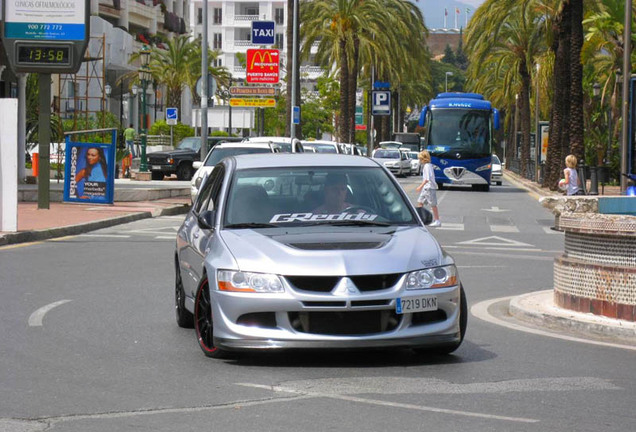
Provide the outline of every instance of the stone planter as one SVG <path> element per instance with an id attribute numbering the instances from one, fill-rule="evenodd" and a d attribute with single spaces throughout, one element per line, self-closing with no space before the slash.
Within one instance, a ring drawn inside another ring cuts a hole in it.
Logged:
<path id="1" fill-rule="evenodd" d="M 636 321 L 636 216 L 630 214 L 632 210 L 636 213 L 636 200 L 628 197 L 546 197 L 541 200 L 543 206 L 551 209 L 555 215 L 555 227 L 565 233 L 564 253 L 555 259 L 554 268 L 554 300 L 556 305 L 566 309 L 630 321 Z M 599 209 L 624 209 L 623 214 L 613 214 L 599 213 Z M 621 200 L 607 202 L 603 200 Z"/>

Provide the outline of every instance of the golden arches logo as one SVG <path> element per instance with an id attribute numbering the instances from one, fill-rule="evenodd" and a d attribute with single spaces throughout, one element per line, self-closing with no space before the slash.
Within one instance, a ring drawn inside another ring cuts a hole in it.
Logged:
<path id="1" fill-rule="evenodd" d="M 259 68 L 263 68 L 268 67 L 273 70 L 278 68 L 278 50 L 254 50 L 251 56 L 250 69 Z M 273 58 L 274 56 L 277 57 L 275 61 Z"/>

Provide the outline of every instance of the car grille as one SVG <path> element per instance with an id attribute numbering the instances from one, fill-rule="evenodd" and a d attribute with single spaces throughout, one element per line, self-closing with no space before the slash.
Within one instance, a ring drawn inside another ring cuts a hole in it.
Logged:
<path id="1" fill-rule="evenodd" d="M 166 157 L 149 157 L 148 160 L 149 164 L 160 165 L 166 164 Z"/>
<path id="2" fill-rule="evenodd" d="M 342 277 L 322 276 L 286 276 L 287 281 L 297 290 L 313 292 L 331 292 L 337 285 Z M 381 275 L 348 276 L 360 292 L 378 291 L 393 287 L 399 280 L 402 274 L 383 274 Z"/>
<path id="3" fill-rule="evenodd" d="M 314 334 L 344 336 L 367 335 L 381 333 L 394 330 L 400 324 L 401 316 L 396 314 L 394 310 L 378 310 L 376 311 L 357 311 L 335 312 L 292 312 L 288 313 L 289 319 L 292 326 L 298 332 Z"/>

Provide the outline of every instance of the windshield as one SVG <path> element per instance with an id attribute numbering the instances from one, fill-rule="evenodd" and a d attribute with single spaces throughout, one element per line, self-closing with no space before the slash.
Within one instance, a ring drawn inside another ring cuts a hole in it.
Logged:
<path id="1" fill-rule="evenodd" d="M 184 139 L 183 139 L 180 143 L 177 148 L 180 149 L 184 150 L 186 149 L 193 150 L 198 152 L 200 150 L 201 146 L 201 138 L 199 137 L 189 137 Z"/>
<path id="2" fill-rule="evenodd" d="M 322 143 L 309 143 L 311 144 L 307 144 L 315 149 L 317 153 L 337 153 L 337 150 L 335 145 L 328 144 Z"/>
<path id="3" fill-rule="evenodd" d="M 373 225 L 416 224 L 417 220 L 411 212 L 411 208 L 389 174 L 379 167 L 358 168 L 344 167 L 296 167 L 292 168 L 265 168 L 240 170 L 235 173 L 230 186 L 225 212 L 225 227 L 232 228 L 322 225 L 326 224 L 349 225 Z"/>
<path id="4" fill-rule="evenodd" d="M 416 152 L 410 152 L 409 155 L 410 159 L 414 160 L 418 160 L 418 153 Z"/>
<path id="5" fill-rule="evenodd" d="M 238 147 L 226 148 L 214 147 L 210 152 L 205 162 L 204 166 L 214 166 L 225 157 L 238 155 L 245 154 L 268 153 L 272 152 L 269 147 L 264 146 L 261 148 L 256 148 Z"/>
<path id="6" fill-rule="evenodd" d="M 486 156 L 491 154 L 490 141 L 490 112 L 483 110 L 459 109 L 436 109 L 431 111 L 431 120 L 429 126 L 428 150 L 435 156 L 442 157 L 457 157 L 458 152 L 462 158 L 474 158 Z"/>
<path id="7" fill-rule="evenodd" d="M 388 150 L 378 149 L 374 154 L 373 158 L 379 158 L 396 159 L 400 159 L 400 152 L 397 150 Z"/>
<path id="8" fill-rule="evenodd" d="M 499 158 L 497 157 L 499 156 L 493 155 L 492 158 L 492 164 L 496 164 L 501 165 L 501 162 Z"/>

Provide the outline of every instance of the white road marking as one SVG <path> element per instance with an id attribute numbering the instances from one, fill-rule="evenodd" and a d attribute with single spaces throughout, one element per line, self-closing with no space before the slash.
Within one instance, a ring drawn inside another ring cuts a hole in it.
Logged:
<path id="1" fill-rule="evenodd" d="M 465 228 L 463 223 L 453 223 L 443 222 L 441 226 L 436 228 L 436 229 L 441 230 L 450 230 L 463 231 Z"/>
<path id="2" fill-rule="evenodd" d="M 155 239 L 168 240 L 175 240 L 176 238 L 176 236 L 174 235 L 170 236 L 156 236 Z"/>
<path id="3" fill-rule="evenodd" d="M 494 212 L 495 213 L 506 212 L 510 210 L 506 209 L 501 209 L 498 207 L 494 206 L 489 209 L 482 209 L 482 211 Z"/>
<path id="4" fill-rule="evenodd" d="M 467 245 L 490 246 L 499 246 L 522 247 L 533 247 L 533 245 L 521 242 L 500 237 L 496 236 L 491 236 L 460 242 L 456 243 L 459 245 Z"/>
<path id="5" fill-rule="evenodd" d="M 517 233 L 519 232 L 519 230 L 516 226 L 506 225 L 490 225 L 490 230 L 493 232 Z"/>
<path id="6" fill-rule="evenodd" d="M 410 393 L 421 394 L 422 392 L 411 386 L 406 387 L 407 391 L 404 391 L 405 387 L 400 384 L 400 390 L 392 392 L 386 392 L 386 381 L 383 382 L 382 388 L 377 388 L 378 378 L 366 378 L 377 383 L 373 389 L 364 388 L 364 382 L 356 381 L 354 384 L 354 391 L 340 391 L 347 386 L 347 381 L 356 380 L 355 378 L 347 380 L 338 378 L 337 383 L 331 385 L 323 386 L 321 391 L 314 391 L 315 388 L 321 388 L 318 382 L 322 380 L 307 380 L 307 386 L 301 386 L 295 389 L 292 382 L 292 386 L 271 386 L 246 383 L 237 383 L 237 385 L 256 388 L 260 388 L 276 392 L 299 394 L 321 398 L 328 398 L 366 404 L 393 407 L 397 408 L 446 414 L 461 416 L 527 423 L 535 423 L 541 421 L 537 419 L 518 417 L 512 417 L 466 411 L 454 410 L 428 406 L 400 403 L 359 397 L 350 395 L 351 393 L 366 394 L 364 393 L 399 394 Z M 418 385 L 417 388 L 426 390 L 427 386 Z M 332 387 L 337 389 L 337 393 L 330 390 Z M 419 380 L 422 381 L 442 381 L 440 380 Z M 444 382 L 443 386 L 449 384 Z M 308 391 L 304 388 L 312 389 Z"/>
<path id="7" fill-rule="evenodd" d="M 80 234 L 80 237 L 85 237 L 104 238 L 129 238 L 132 236 L 128 235 L 108 234 Z"/>
<path id="8" fill-rule="evenodd" d="M 38 326 L 42 326 L 42 321 L 46 313 L 47 313 L 54 308 L 63 304 L 70 302 L 72 300 L 62 300 L 55 302 L 51 303 L 38 309 L 29 316 L 28 322 L 29 326 L 33 327 Z"/>
<path id="9" fill-rule="evenodd" d="M 484 321 L 515 330 L 537 335 L 550 337 L 569 341 L 630 350 L 636 351 L 636 346 L 624 345 L 597 341 L 575 337 L 550 332 L 525 326 L 518 324 L 502 320 L 493 316 L 488 312 L 488 308 L 492 305 L 501 301 L 509 301 L 514 296 L 497 298 L 480 302 L 472 306 L 470 310 L 472 315 Z"/>

